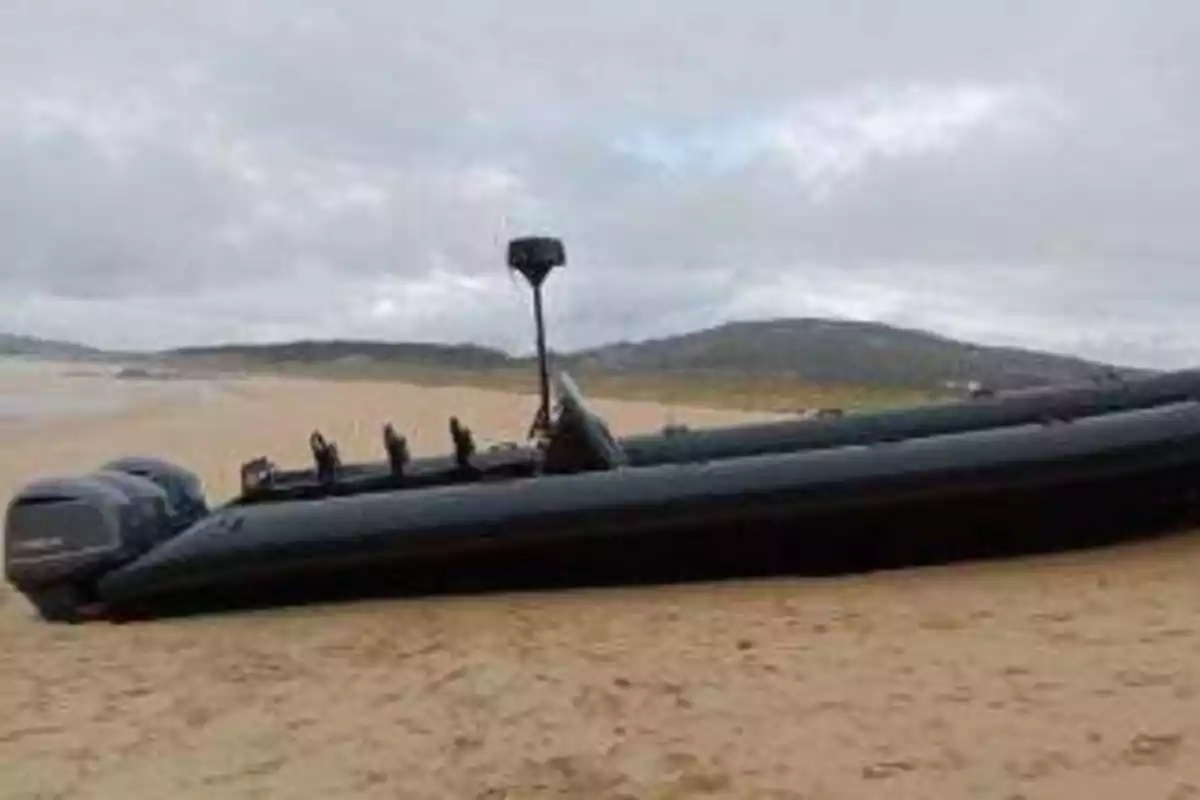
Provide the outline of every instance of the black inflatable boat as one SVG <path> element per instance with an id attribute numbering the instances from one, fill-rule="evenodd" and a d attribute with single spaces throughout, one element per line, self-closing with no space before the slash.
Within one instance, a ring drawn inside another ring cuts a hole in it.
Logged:
<path id="1" fill-rule="evenodd" d="M 477 590 L 498 587 L 626 583 L 788 572 L 819 573 L 1094 544 L 1189 523 L 1194 512 L 1194 476 L 1200 473 L 1200 371 L 1182 371 L 1007 393 L 904 409 L 698 431 L 668 429 L 657 435 L 615 438 L 568 375 L 560 374 L 551 410 L 539 292 L 548 272 L 565 261 L 560 242 L 538 238 L 511 242 L 510 260 L 534 285 L 542 396 L 529 443 L 478 451 L 469 430 L 451 418 L 452 454 L 413 460 L 402 437 L 388 424 L 383 430 L 384 461 L 345 465 L 334 444 L 313 433 L 311 469 L 282 470 L 264 457 L 243 464 L 241 493 L 221 508 L 209 509 L 196 476 L 179 466 L 153 458 L 123 458 L 81 477 L 44 479 L 28 485 L 11 500 L 5 518 L 6 577 L 48 619 L 133 618 L 220 607 L 289 603 L 351 595 Z"/>

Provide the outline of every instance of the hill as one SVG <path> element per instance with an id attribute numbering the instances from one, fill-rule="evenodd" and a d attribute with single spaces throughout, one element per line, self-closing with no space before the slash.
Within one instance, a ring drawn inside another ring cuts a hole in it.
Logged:
<path id="1" fill-rule="evenodd" d="M 577 367 L 624 373 L 707 373 L 790 376 L 813 382 L 937 388 L 974 381 L 999 389 L 1086 380 L 1111 366 L 1069 356 L 1016 348 L 981 346 L 918 330 L 899 328 L 878 323 L 819 319 L 782 319 L 763 321 L 729 323 L 693 333 L 647 341 L 616 343 L 568 355 L 567 359 Z M 1121 368 L 1117 371 L 1129 374 L 1139 371 Z"/>
<path id="2" fill-rule="evenodd" d="M 918 330 L 901 328 L 878 323 L 805 318 L 729 323 L 687 334 L 637 342 L 621 342 L 555 355 L 555 366 L 583 373 L 631 377 L 646 376 L 790 378 L 816 384 L 834 384 L 929 390 L 955 389 L 975 380 L 998 390 L 1084 380 L 1113 367 L 1075 357 L 1026 349 L 977 345 Z M 260 344 L 230 344 L 173 349 L 137 356 L 107 352 L 77 344 L 0 334 L 0 353 L 50 358 L 147 360 L 181 366 L 303 370 L 335 368 L 341 374 L 385 375 L 406 369 L 459 372 L 529 370 L 533 357 L 516 357 L 497 349 L 472 344 L 396 343 L 366 340 L 308 340 Z M 1139 370 L 1120 368 L 1131 375 Z"/>
<path id="3" fill-rule="evenodd" d="M 444 367 L 459 369 L 484 369 L 508 366 L 513 360 L 511 356 L 499 350 L 471 344 L 397 343 L 366 340 L 301 340 L 292 342 L 257 344 L 232 344 L 172 349 L 158 353 L 160 357 L 172 360 L 188 360 L 234 362 L 255 365 L 289 364 L 306 365 L 373 363 L 386 362 L 413 366 Z"/>
<path id="4" fill-rule="evenodd" d="M 20 356 L 49 359 L 62 359 L 71 360 L 100 358 L 105 356 L 104 351 L 76 343 L 10 334 L 0 333 L 0 356 Z"/>

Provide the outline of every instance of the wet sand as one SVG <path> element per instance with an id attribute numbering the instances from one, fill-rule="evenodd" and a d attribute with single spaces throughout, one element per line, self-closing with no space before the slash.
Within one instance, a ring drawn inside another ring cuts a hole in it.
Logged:
<path id="1" fill-rule="evenodd" d="M 6 586 L 0 594 L 0 798 L 15 798 L 709 798 L 1200 798 L 1200 539 L 1182 538 L 1097 552 L 842 578 L 368 602 L 113 626 L 58 627 L 42 623 Z M 262 453 L 288 464 L 308 463 L 307 433 L 319 426 L 348 459 L 380 458 L 379 424 L 392 420 L 421 454 L 449 449 L 446 416 L 456 412 L 483 440 L 521 437 L 534 400 L 473 389 L 428 389 L 395 384 L 254 379 L 230 383 L 203 403 L 152 402 L 105 416 L 9 427 L 3 434 L 0 495 L 36 474 L 87 469 L 110 457 L 135 452 L 163 454 L 198 471 L 217 501 L 234 491 L 239 462 Z M 667 421 L 717 425 L 739 418 L 729 412 L 671 411 L 651 404 L 595 401 L 619 432 L 653 429 Z M 104 377 L 63 377 L 81 388 Z"/>

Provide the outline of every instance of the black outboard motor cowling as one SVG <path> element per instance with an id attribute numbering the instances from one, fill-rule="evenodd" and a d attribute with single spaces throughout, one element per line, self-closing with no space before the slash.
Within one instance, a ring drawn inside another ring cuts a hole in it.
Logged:
<path id="1" fill-rule="evenodd" d="M 85 476 L 43 478 L 30 483 L 13 497 L 6 510 L 4 540 L 5 569 L 7 580 L 33 603 L 42 617 L 50 621 L 78 621 L 86 607 L 95 601 L 93 585 L 100 576 L 129 562 L 182 531 L 196 519 L 204 502 L 201 494 L 196 504 L 199 482 L 187 471 L 162 462 L 168 469 L 158 469 L 160 480 L 115 468 L 116 462 Z"/>
<path id="2" fill-rule="evenodd" d="M 5 521 L 5 570 L 8 581 L 32 602 L 44 618 L 54 621 L 75 621 L 81 607 L 91 600 L 90 586 L 99 575 L 131 560 L 141 551 L 140 540 L 145 538 L 146 507 L 144 502 L 135 502 L 126 489 L 114 481 L 95 476 L 41 479 L 24 487 L 8 504 Z"/>
<path id="3" fill-rule="evenodd" d="M 205 516 L 210 512 L 200 479 L 192 472 L 162 459 L 142 456 L 130 456 L 111 461 L 101 466 L 102 470 L 117 471 L 149 479 L 164 490 L 168 501 L 172 535 L 181 531 Z"/>
<path id="4" fill-rule="evenodd" d="M 146 478 L 119 471 L 102 469 L 87 476 L 114 485 L 125 493 L 132 504 L 130 511 L 132 523 L 127 530 L 129 538 L 128 546 L 139 554 L 170 537 L 172 519 L 171 508 L 167 493 L 158 485 Z"/>

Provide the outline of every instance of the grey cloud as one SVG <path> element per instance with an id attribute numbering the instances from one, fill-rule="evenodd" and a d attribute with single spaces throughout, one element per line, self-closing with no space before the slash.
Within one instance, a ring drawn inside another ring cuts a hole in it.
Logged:
<path id="1" fill-rule="evenodd" d="M 1193 52 L 1200 12 L 1184 1 L 1138 6 L 1113 0 L 976 4 L 937 0 L 886 7 L 870 0 L 802 5 L 704 0 L 593 4 L 452 2 L 416 7 L 366 0 L 324 3 L 41 3 L 25 0 L 0 12 L 0 327 L 126 345 L 319 335 L 470 339 L 520 348 L 527 339 L 525 309 L 502 272 L 502 239 L 535 228 L 565 236 L 572 264 L 556 281 L 551 309 L 556 341 L 564 346 L 674 332 L 734 316 L 842 312 L 984 338 L 1160 364 L 1194 360 L 1200 341 L 1189 320 L 1200 293 L 1200 233 L 1190 218 L 1200 199 L 1200 64 Z"/>

